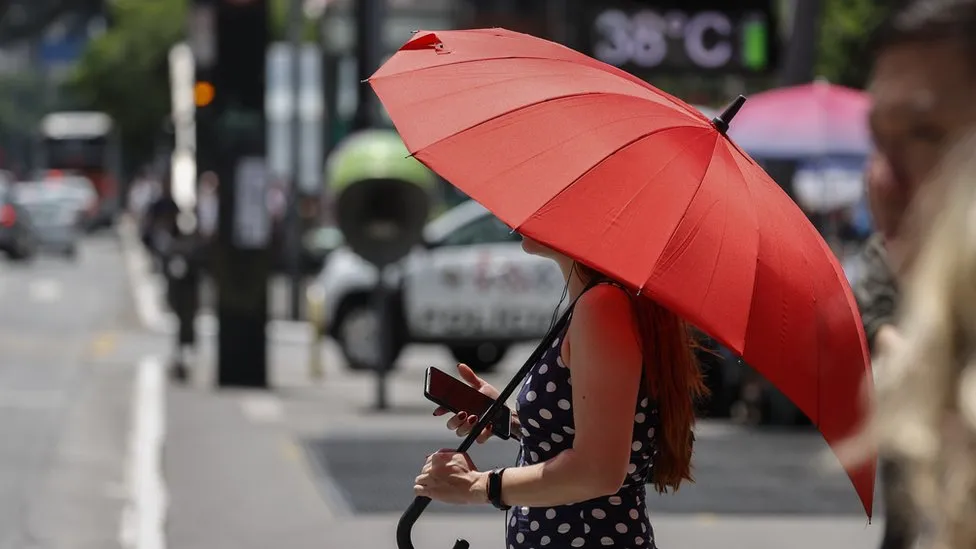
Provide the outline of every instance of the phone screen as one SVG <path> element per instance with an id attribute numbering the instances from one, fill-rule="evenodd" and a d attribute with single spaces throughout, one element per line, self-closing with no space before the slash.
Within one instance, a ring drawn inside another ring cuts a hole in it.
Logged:
<path id="1" fill-rule="evenodd" d="M 456 413 L 461 411 L 480 416 L 485 413 L 492 404 L 494 400 L 471 387 L 462 381 L 436 368 L 430 367 L 427 371 L 425 394 L 432 401 Z M 501 421 L 492 421 L 492 432 L 501 438 L 508 438 L 510 429 L 510 412 L 508 408 L 503 406 L 498 414 Z"/>

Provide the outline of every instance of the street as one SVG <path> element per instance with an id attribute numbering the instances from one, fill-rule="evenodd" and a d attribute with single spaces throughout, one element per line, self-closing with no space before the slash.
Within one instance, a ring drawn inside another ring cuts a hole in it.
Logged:
<path id="1" fill-rule="evenodd" d="M 411 346 L 389 381 L 390 411 L 373 411 L 375 386 L 372 375 L 347 372 L 333 343 L 326 342 L 322 351 L 324 377 L 316 381 L 309 377 L 310 338 L 305 326 L 278 322 L 270 329 L 273 391 L 213 391 L 213 326 L 200 326 L 201 344 L 191 384 L 169 387 L 162 376 L 171 325 L 160 305 L 160 281 L 147 271 L 141 252 L 123 232 L 121 239 L 110 232 L 88 237 L 76 263 L 46 257 L 24 265 L 0 262 L 0 351 L 5 360 L 0 376 L 0 548 L 41 547 L 235 548 L 248 547 L 393 547 L 396 519 L 412 498 L 410 484 L 428 453 L 460 442 L 431 412 L 420 391 L 424 368 L 433 365 L 450 371 L 454 364 L 445 349 Z M 651 513 L 661 547 L 688 547 L 721 542 L 724 547 L 872 547 L 880 533 L 880 519 L 869 526 L 844 474 L 825 467 L 826 444 L 812 431 L 762 431 L 707 421 L 699 427 L 695 463 L 696 482 L 676 494 L 650 497 Z M 448 547 L 455 536 L 466 536 L 474 547 L 502 547 L 502 516 L 488 506 L 452 507 L 434 503 L 417 525 L 417 545 Z M 513 442 L 492 441 L 470 452 L 481 468 L 511 463 L 517 453 Z M 490 382 L 503 384 L 530 349 L 514 348 Z"/>
<path id="2" fill-rule="evenodd" d="M 0 374 L 0 547 L 112 547 L 118 545 L 119 521 L 127 499 L 124 476 L 134 360 L 152 348 L 151 336 L 129 331 L 137 322 L 117 240 L 110 234 L 95 236 L 83 245 L 76 263 L 57 258 L 40 257 L 25 265 L 0 260 L 0 354 L 4 362 Z"/>

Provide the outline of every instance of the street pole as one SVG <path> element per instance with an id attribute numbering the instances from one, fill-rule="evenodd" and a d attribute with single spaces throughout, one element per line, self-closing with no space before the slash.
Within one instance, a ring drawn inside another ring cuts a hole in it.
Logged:
<path id="1" fill-rule="evenodd" d="M 216 57 L 213 69 L 214 99 L 207 117 L 206 131 L 197 135 L 212 141 L 213 166 L 219 181 L 219 224 L 215 254 L 217 290 L 218 344 L 217 382 L 220 387 L 268 387 L 266 326 L 268 317 L 268 279 L 270 267 L 269 245 L 271 230 L 267 201 L 269 177 L 266 165 L 265 106 L 265 68 L 269 33 L 268 0 L 238 0 L 234 2 L 219 1 L 215 8 Z"/>
<path id="2" fill-rule="evenodd" d="M 810 83 L 814 78 L 819 34 L 822 22 L 823 0 L 795 0 L 790 35 L 781 64 L 781 69 L 778 80 L 780 86 L 786 87 Z M 782 185 L 789 196 L 794 197 L 793 179 L 796 169 L 796 161 L 771 161 L 767 167 L 771 176 Z"/>
<path id="3" fill-rule="evenodd" d="M 355 9 L 356 23 L 358 76 L 359 82 L 366 82 L 379 67 L 384 49 L 384 27 L 386 2 L 382 0 L 357 0 Z M 371 128 L 375 126 L 378 112 L 376 96 L 368 85 L 362 84 L 357 89 L 357 107 L 352 124 L 353 131 Z"/>
<path id="4" fill-rule="evenodd" d="M 299 176 L 301 168 L 301 129 L 299 107 L 301 95 L 301 60 L 302 32 L 304 24 L 303 0 L 291 0 L 288 27 L 288 37 L 291 50 L 292 70 L 292 105 L 290 122 L 292 138 L 291 157 L 291 175 L 289 189 L 287 196 L 286 231 L 287 263 L 290 291 L 290 315 L 292 320 L 300 320 L 301 314 L 302 286 L 301 259 L 301 232 L 299 211 L 300 201 Z"/>

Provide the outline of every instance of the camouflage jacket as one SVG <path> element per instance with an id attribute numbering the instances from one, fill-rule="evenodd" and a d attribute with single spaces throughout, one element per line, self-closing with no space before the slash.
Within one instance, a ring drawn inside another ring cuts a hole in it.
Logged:
<path id="1" fill-rule="evenodd" d="M 863 275 L 857 280 L 852 289 L 857 302 L 868 341 L 873 353 L 874 339 L 882 325 L 894 323 L 900 295 L 896 279 L 888 265 L 884 246 L 880 234 L 875 234 L 870 237 L 861 253 Z"/>

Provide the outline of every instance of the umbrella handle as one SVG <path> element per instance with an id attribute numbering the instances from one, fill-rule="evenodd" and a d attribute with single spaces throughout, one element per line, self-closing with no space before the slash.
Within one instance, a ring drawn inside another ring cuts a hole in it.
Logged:
<path id="1" fill-rule="evenodd" d="M 499 395 L 485 413 L 480 416 L 478 422 L 457 448 L 456 452 L 464 453 L 473 445 L 478 437 L 502 408 L 543 354 L 551 345 L 555 338 L 569 321 L 576 302 L 586 291 L 595 286 L 606 281 L 598 279 L 590 282 L 571 304 L 552 327 L 508 384 L 501 390 Z M 417 496 L 404 512 L 398 523 L 396 537 L 398 549 L 415 549 L 411 539 L 412 528 L 421 515 L 431 502 L 430 498 L 423 496 Z M 458 539 L 452 549 L 469 549 L 469 544 L 465 539 Z"/>
<path id="2" fill-rule="evenodd" d="M 487 412 L 480 417 L 478 422 L 461 443 L 456 451 L 460 453 L 466 452 L 474 443 L 478 437 L 497 414 L 512 393 L 534 364 L 534 360 L 530 359 L 513 378 L 489 408 Z M 413 526 L 431 502 L 430 498 L 423 496 L 417 496 L 402 515 L 398 523 L 396 534 L 397 545 L 398 549 L 415 549 L 410 536 Z M 452 549 L 469 549 L 469 544 L 465 539 L 457 539 Z M 549 344 L 539 345 L 539 349 L 547 349 Z M 536 358 L 538 353 L 534 352 L 531 356 Z M 545 340 L 551 340 L 548 336 Z"/>
<path id="3" fill-rule="evenodd" d="M 406 510 L 398 523 L 396 535 L 398 549 L 415 549 L 412 543 L 411 534 L 412 528 L 414 524 L 426 508 L 430 503 L 432 499 L 418 495 Z M 460 538 L 454 542 L 453 549 L 469 549 L 470 545 L 468 541 Z"/>

